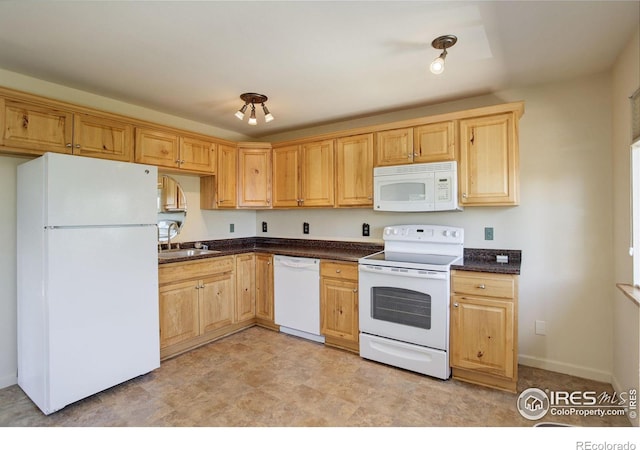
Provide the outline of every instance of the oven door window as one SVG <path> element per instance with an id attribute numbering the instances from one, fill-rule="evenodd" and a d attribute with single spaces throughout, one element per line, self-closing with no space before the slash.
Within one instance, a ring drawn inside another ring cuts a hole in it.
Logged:
<path id="1" fill-rule="evenodd" d="M 371 290 L 372 297 L 371 302 L 373 318 L 379 320 L 431 330 L 431 295 L 401 288 L 389 287 L 373 287 Z"/>

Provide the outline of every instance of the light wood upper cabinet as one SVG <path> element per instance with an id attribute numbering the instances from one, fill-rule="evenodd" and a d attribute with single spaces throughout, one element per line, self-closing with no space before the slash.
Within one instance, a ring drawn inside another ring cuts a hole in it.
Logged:
<path id="1" fill-rule="evenodd" d="M 188 170 L 193 172 L 214 173 L 216 168 L 216 144 L 210 141 L 180 135 L 167 130 L 142 128 L 138 127 L 136 131 L 135 146 L 135 162 L 150 164 L 162 167 Z"/>
<path id="2" fill-rule="evenodd" d="M 135 133 L 135 162 L 170 168 L 179 168 L 179 152 L 178 135 L 170 132 L 141 128 L 136 128 Z"/>
<path id="3" fill-rule="evenodd" d="M 405 128 L 376 132 L 375 158 L 375 166 L 382 166 L 408 164 L 413 162 L 413 138 L 414 136 L 412 128 Z"/>
<path id="4" fill-rule="evenodd" d="M 515 113 L 506 113 L 460 120 L 459 124 L 460 132 L 460 159 L 458 172 L 460 200 L 461 205 L 468 206 L 517 205 L 519 201 L 519 162 L 517 124 Z"/>
<path id="5" fill-rule="evenodd" d="M 74 136 L 73 153 L 82 156 L 93 157 L 121 161 L 133 161 L 133 131 L 134 127 L 129 123 L 109 118 L 80 113 L 74 114 Z"/>
<path id="6" fill-rule="evenodd" d="M 373 133 L 354 136 L 336 139 L 336 206 L 340 207 L 361 206 L 372 206 L 373 202 Z"/>
<path id="7" fill-rule="evenodd" d="M 411 128 L 388 130 L 376 133 L 376 155 L 375 166 L 400 165 L 404 164 L 446 161 L 455 159 L 455 130 L 454 121 L 443 122 L 423 125 Z"/>
<path id="8" fill-rule="evenodd" d="M 414 148 L 413 159 L 413 163 L 420 163 L 446 161 L 455 160 L 455 129 L 453 120 L 448 122 L 437 123 L 420 126 L 413 129 L 414 135 L 413 144 Z"/>
<path id="9" fill-rule="evenodd" d="M 299 206 L 301 197 L 300 192 L 300 154 L 298 145 L 292 145 L 273 149 L 273 158 L 272 195 L 274 207 L 294 207 Z"/>
<path id="10" fill-rule="evenodd" d="M 272 157 L 271 146 L 267 144 L 259 146 L 245 147 L 241 145 L 238 148 L 238 187 L 239 191 L 238 200 L 238 206 L 256 208 L 267 207 L 271 207 L 271 195 Z"/>
<path id="11" fill-rule="evenodd" d="M 40 154 L 51 151 L 55 152 L 122 161 L 133 161 L 133 126 L 125 122 L 103 116 L 69 111 L 45 104 L 33 103 L 9 99 L 0 99 L 0 121 L 3 125 L 2 146 L 19 149 L 25 153 Z"/>
<path id="12" fill-rule="evenodd" d="M 238 162 L 237 147 L 220 144 L 217 148 L 217 162 L 216 175 L 204 176 L 200 177 L 200 208 L 204 210 L 236 208 L 238 203 L 237 198 Z"/>
<path id="13" fill-rule="evenodd" d="M 301 206 L 334 206 L 334 140 L 325 140 L 301 145 L 300 149 L 301 155 Z"/>
<path id="14" fill-rule="evenodd" d="M 307 207 L 334 206 L 334 140 L 324 140 L 305 144 L 275 148 L 273 152 L 273 207 Z"/>
<path id="15" fill-rule="evenodd" d="M 0 99 L 0 123 L 2 123 L 2 139 L 0 143 L 5 147 L 20 149 L 26 153 L 41 154 L 48 151 L 71 154 L 73 137 L 73 115 L 71 111 L 48 106 L 44 104 L 32 103 L 9 99 Z"/>
<path id="16" fill-rule="evenodd" d="M 210 141 L 183 136 L 179 136 L 179 153 L 180 157 L 179 167 L 182 169 L 207 173 L 215 173 L 216 169 L 216 144 Z"/>

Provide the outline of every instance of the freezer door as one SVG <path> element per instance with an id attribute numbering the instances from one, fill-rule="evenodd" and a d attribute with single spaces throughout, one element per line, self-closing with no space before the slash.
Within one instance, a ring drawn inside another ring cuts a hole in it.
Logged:
<path id="1" fill-rule="evenodd" d="M 159 328 L 156 235 L 154 226 L 118 228 L 54 229 L 45 231 L 46 249 L 46 290 L 48 311 L 49 343 L 49 391 L 48 413 L 76 401 L 159 367 Z"/>
<path id="2" fill-rule="evenodd" d="M 45 161 L 44 167 L 46 182 L 44 187 L 47 200 L 45 204 L 45 226 L 79 226 L 135 224 L 155 224 L 157 220 L 157 168 L 153 166 L 60 154 L 47 153 L 43 157 Z"/>

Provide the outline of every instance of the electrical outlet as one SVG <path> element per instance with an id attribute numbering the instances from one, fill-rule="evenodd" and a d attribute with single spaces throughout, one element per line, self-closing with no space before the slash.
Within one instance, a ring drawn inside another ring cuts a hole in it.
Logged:
<path id="1" fill-rule="evenodd" d="M 362 228 L 362 235 L 365 236 L 370 236 L 370 228 L 369 224 L 365 223 L 363 223 Z"/>
<path id="2" fill-rule="evenodd" d="M 267 223 L 268 222 L 264 221 L 262 223 L 262 232 L 267 232 L 268 226 L 267 228 Z"/>
<path id="3" fill-rule="evenodd" d="M 232 223 L 231 225 L 230 223 L 229 229 L 230 233 L 233 233 L 235 229 L 235 225 Z"/>
<path id="4" fill-rule="evenodd" d="M 508 255 L 496 255 L 496 262 L 499 263 L 508 263 Z"/>
<path id="5" fill-rule="evenodd" d="M 309 234 L 310 229 L 309 227 L 309 223 L 305 222 L 303 224 L 303 233 L 305 234 Z"/>
<path id="6" fill-rule="evenodd" d="M 535 323 L 535 334 L 538 335 L 546 335 L 546 322 L 541 320 L 536 320 Z"/>
<path id="7" fill-rule="evenodd" d="M 485 227 L 484 230 L 484 239 L 487 240 L 493 240 L 494 238 L 494 231 L 493 227 Z"/>

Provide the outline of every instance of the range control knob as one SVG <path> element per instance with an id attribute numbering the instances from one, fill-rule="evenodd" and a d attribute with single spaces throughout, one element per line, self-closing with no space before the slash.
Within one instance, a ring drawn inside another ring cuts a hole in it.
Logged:
<path id="1" fill-rule="evenodd" d="M 399 232 L 397 228 L 394 228 L 392 231 L 394 235 L 397 235 L 398 233 Z"/>
<path id="2" fill-rule="evenodd" d="M 452 236 L 456 238 L 459 237 L 459 233 L 460 235 L 459 231 L 453 231 Z"/>
<path id="3" fill-rule="evenodd" d="M 450 231 L 448 230 L 444 230 L 442 234 L 444 235 L 442 236 L 449 237 L 450 235 Z"/>
<path id="4" fill-rule="evenodd" d="M 385 228 L 384 233 L 386 235 L 390 235 L 391 233 L 391 229 L 389 228 Z"/>

